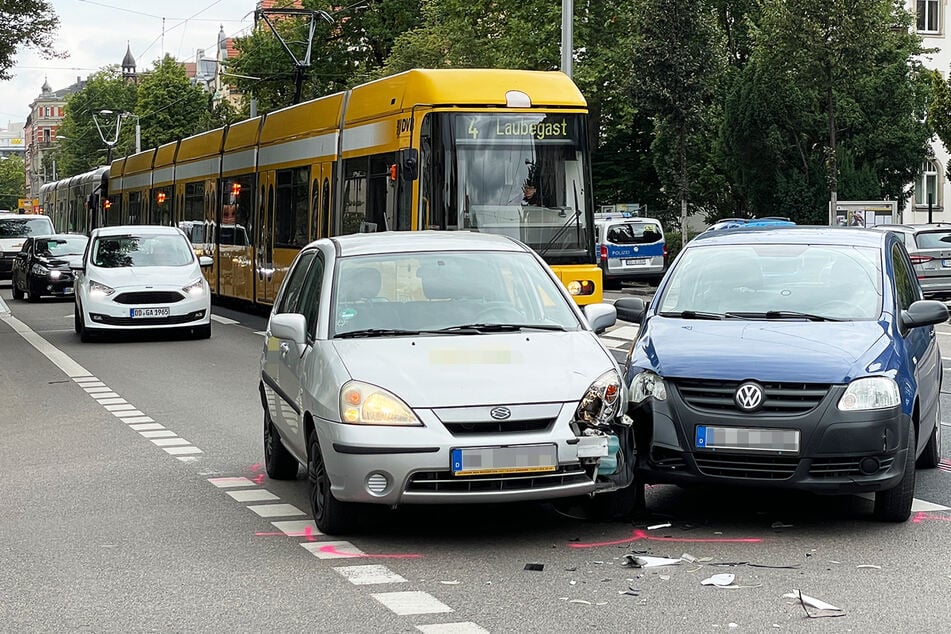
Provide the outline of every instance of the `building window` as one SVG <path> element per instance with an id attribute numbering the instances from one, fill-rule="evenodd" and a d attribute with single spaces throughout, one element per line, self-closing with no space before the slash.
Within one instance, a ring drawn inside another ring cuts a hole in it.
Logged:
<path id="1" fill-rule="evenodd" d="M 927 33 L 939 33 L 939 0 L 917 0 L 917 31 Z"/>
<path id="2" fill-rule="evenodd" d="M 43 142 L 46 143 L 50 143 L 51 141 L 51 134 L 50 129 L 44 129 L 43 132 Z"/>
<path id="3" fill-rule="evenodd" d="M 915 205 L 927 207 L 930 199 L 934 207 L 941 207 L 941 201 L 938 177 L 939 173 L 938 165 L 935 161 L 927 160 L 922 165 L 921 172 L 916 181 L 915 188 Z"/>

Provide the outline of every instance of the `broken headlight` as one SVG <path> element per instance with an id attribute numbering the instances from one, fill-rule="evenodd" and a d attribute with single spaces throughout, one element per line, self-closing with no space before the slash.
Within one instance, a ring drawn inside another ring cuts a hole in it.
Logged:
<path id="1" fill-rule="evenodd" d="M 650 397 L 660 401 L 666 400 L 667 396 L 666 387 L 663 378 L 651 371 L 642 371 L 635 376 L 631 383 L 630 390 L 630 398 L 632 403 L 637 404 L 641 403 Z"/>
<path id="2" fill-rule="evenodd" d="M 601 425 L 608 424 L 616 416 L 621 392 L 621 380 L 617 371 L 611 370 L 602 375 L 592 383 L 581 400 L 575 414 L 576 420 L 595 425 Z"/>

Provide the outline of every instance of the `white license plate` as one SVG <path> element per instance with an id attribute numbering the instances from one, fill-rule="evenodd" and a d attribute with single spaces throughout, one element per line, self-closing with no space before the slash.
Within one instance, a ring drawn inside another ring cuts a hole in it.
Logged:
<path id="1" fill-rule="evenodd" d="M 942 262 L 942 267 L 945 268 L 951 268 L 951 259 L 943 259 Z"/>
<path id="2" fill-rule="evenodd" d="M 139 318 L 155 318 L 168 317 L 170 314 L 170 307 L 155 307 L 153 308 L 134 308 L 130 309 L 130 317 L 134 319 Z"/>
<path id="3" fill-rule="evenodd" d="M 522 473 L 555 471 L 557 463 L 557 447 L 553 444 L 543 444 L 541 445 L 523 445 L 500 447 L 459 448 L 451 450 L 451 471 L 455 476 Z"/>
<path id="4" fill-rule="evenodd" d="M 639 259 L 627 259 L 623 261 L 626 266 L 643 266 L 648 264 L 648 259 L 641 258 Z"/>
<path id="5" fill-rule="evenodd" d="M 73 291 L 73 287 L 66 287 L 63 289 L 63 293 L 66 294 L 71 294 L 75 291 Z"/>
<path id="6" fill-rule="evenodd" d="M 739 428 L 715 427 L 699 425 L 696 429 L 696 448 L 701 449 L 737 449 L 755 451 L 765 451 L 785 453 L 799 453 L 800 431 L 787 429 Z"/>

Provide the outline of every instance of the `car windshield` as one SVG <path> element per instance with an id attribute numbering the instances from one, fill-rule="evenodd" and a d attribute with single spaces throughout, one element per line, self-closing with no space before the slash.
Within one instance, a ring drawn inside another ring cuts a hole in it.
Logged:
<path id="1" fill-rule="evenodd" d="M 43 217 L 39 218 L 18 217 L 16 218 L 0 218 L 0 238 L 13 238 L 28 237 L 32 235 L 48 234 L 53 232 L 53 227 L 51 221 L 47 218 Z"/>
<path id="2" fill-rule="evenodd" d="M 38 255 L 58 257 L 69 255 L 78 255 L 84 252 L 88 239 L 83 236 L 76 236 L 76 237 L 40 239 L 36 240 L 36 251 Z"/>
<path id="3" fill-rule="evenodd" d="M 660 226 L 655 223 L 629 223 L 614 224 L 608 227 L 606 237 L 607 241 L 616 244 L 626 245 L 631 244 L 652 244 L 662 239 L 663 235 Z"/>
<path id="4" fill-rule="evenodd" d="M 188 243 L 181 235 L 140 234 L 134 235 L 103 236 L 96 239 L 92 254 L 92 261 L 95 266 L 107 268 L 161 266 L 180 266 L 192 263 L 195 256 Z"/>
<path id="5" fill-rule="evenodd" d="M 530 253 L 480 252 L 405 253 L 342 258 L 337 265 L 333 310 L 335 336 L 382 330 L 419 332 L 468 327 L 474 332 L 486 332 L 486 325 L 567 330 L 578 330 L 581 326 L 564 295 L 544 267 Z"/>
<path id="6" fill-rule="evenodd" d="M 658 303 L 658 312 L 663 315 L 764 318 L 795 318 L 805 316 L 819 319 L 842 320 L 876 319 L 881 312 L 882 278 L 879 249 L 847 246 L 788 244 L 759 244 L 755 245 L 723 245 L 688 248 L 670 273 L 669 281 Z"/>

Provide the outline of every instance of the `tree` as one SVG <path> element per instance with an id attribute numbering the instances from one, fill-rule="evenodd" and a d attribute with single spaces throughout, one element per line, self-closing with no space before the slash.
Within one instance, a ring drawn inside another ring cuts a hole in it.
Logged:
<path id="1" fill-rule="evenodd" d="M 24 47 L 33 48 L 46 58 L 61 57 L 66 56 L 54 50 L 53 36 L 59 25 L 59 19 L 53 9 L 51 0 L 0 0 L 0 80 L 10 80 L 9 69 L 13 66 L 15 56 L 19 48 Z"/>
<path id="2" fill-rule="evenodd" d="M 25 198 L 25 169 L 24 160 L 21 156 L 13 155 L 0 158 L 0 209 L 17 210 L 18 198 Z"/>
<path id="3" fill-rule="evenodd" d="M 153 69 L 145 75 L 138 86 L 136 103 L 134 113 L 139 116 L 141 131 L 141 148 L 154 147 L 204 131 L 210 119 L 210 96 L 199 87 L 190 83 L 183 65 L 167 54 L 156 63 Z M 129 139 L 133 133 L 132 126 L 124 126 L 122 138 Z"/>

